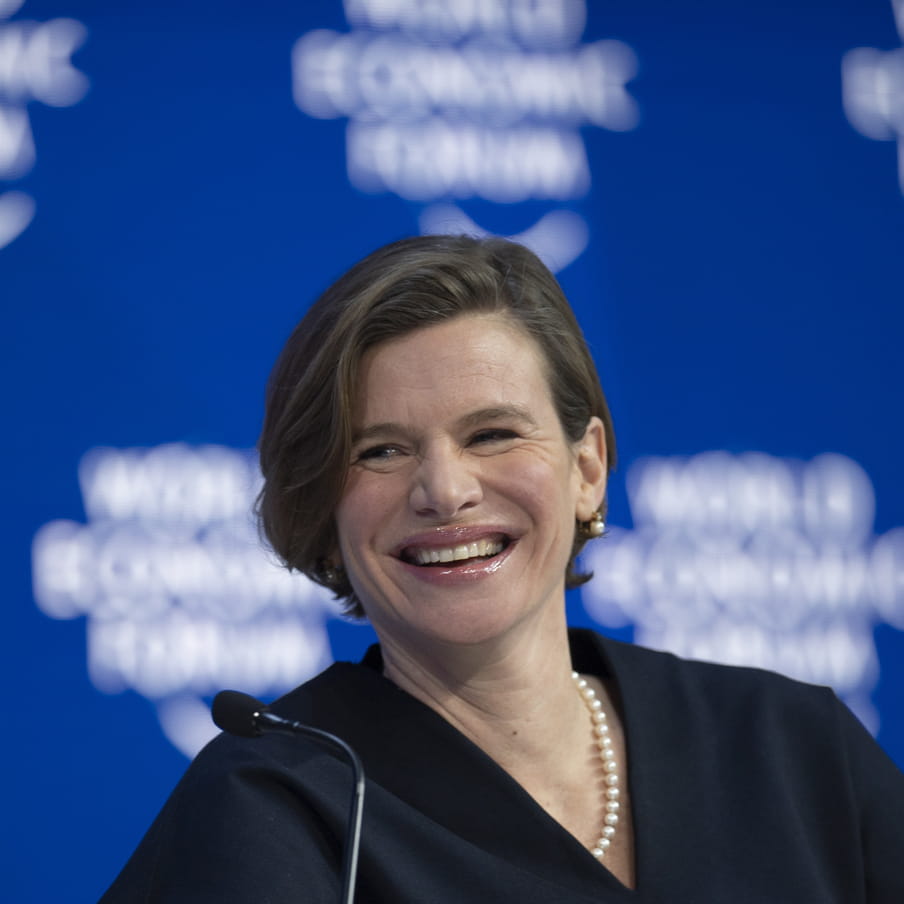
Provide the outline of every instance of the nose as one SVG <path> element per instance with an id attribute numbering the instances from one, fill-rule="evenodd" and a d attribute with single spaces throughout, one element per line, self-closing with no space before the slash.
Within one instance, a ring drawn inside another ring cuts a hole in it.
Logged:
<path id="1" fill-rule="evenodd" d="M 443 448 L 432 450 L 420 460 L 411 490 L 410 501 L 412 508 L 417 514 L 446 521 L 454 519 L 459 513 L 477 505 L 483 497 L 482 485 L 473 463 L 465 460 L 458 449 Z"/>

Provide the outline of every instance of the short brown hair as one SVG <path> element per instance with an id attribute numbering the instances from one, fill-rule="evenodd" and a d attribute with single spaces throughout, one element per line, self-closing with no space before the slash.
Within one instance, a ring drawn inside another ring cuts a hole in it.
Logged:
<path id="1" fill-rule="evenodd" d="M 338 546 L 334 514 L 343 491 L 350 457 L 354 392 L 359 365 L 365 352 L 386 340 L 469 313 L 498 313 L 509 318 L 531 336 L 543 353 L 552 399 L 566 437 L 573 444 L 583 436 L 590 418 L 598 415 L 604 426 L 610 472 L 615 463 L 615 441 L 611 418 L 592 358 L 576 319 L 556 279 L 532 251 L 503 239 L 440 235 L 404 239 L 378 249 L 351 268 L 319 297 L 292 333 L 271 374 L 259 450 L 264 482 L 257 505 L 261 526 L 273 548 L 290 569 L 297 570 L 330 589 L 344 601 L 348 615 L 365 615 L 345 572 L 327 567 Z M 579 586 L 591 577 L 575 572 L 575 559 L 588 537 L 576 524 L 575 537 L 565 576 L 567 587 Z"/>

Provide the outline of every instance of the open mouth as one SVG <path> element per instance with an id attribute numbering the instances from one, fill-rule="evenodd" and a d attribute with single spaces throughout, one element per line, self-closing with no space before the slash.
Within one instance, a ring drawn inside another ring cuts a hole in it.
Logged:
<path id="1" fill-rule="evenodd" d="M 495 537 L 447 547 L 407 547 L 401 551 L 400 558 L 410 564 L 429 567 L 439 565 L 460 564 L 489 559 L 497 555 L 510 545 L 511 539 L 507 537 Z"/>

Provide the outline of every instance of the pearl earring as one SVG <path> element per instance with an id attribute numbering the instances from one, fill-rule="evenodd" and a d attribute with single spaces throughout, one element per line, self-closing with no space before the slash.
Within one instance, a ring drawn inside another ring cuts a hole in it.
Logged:
<path id="1" fill-rule="evenodd" d="M 598 510 L 589 521 L 581 522 L 581 527 L 583 532 L 588 539 L 597 538 L 603 535 L 605 528 L 605 523 L 600 512 Z"/>

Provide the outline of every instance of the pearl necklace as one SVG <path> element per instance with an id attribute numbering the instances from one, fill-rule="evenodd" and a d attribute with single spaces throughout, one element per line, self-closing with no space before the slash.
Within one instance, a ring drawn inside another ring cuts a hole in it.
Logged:
<path id="1" fill-rule="evenodd" d="M 602 832 L 591 850 L 592 856 L 601 861 L 611 845 L 619 818 L 619 778 L 606 715 L 594 690 L 578 672 L 572 671 L 572 678 L 592 718 L 594 732 L 605 774 L 605 808 L 606 812 Z"/>

